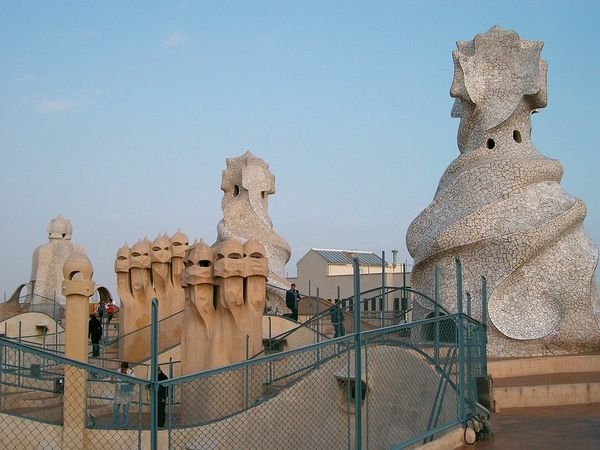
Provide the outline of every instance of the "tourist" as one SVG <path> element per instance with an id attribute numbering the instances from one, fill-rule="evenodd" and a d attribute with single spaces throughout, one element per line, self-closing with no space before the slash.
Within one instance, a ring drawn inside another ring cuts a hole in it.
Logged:
<path id="1" fill-rule="evenodd" d="M 157 415 L 158 427 L 163 428 L 165 423 L 166 415 L 166 408 L 168 392 L 168 387 L 160 384 L 158 389 L 157 406 Z M 162 370 L 159 365 L 158 370 L 158 382 L 168 380 L 167 376 Z"/>
<path id="2" fill-rule="evenodd" d="M 344 336 L 345 334 L 345 328 L 343 323 L 345 319 L 343 312 L 340 307 L 340 301 L 336 299 L 335 305 L 330 308 L 329 312 L 332 324 L 334 328 L 334 338 Z"/>
<path id="3" fill-rule="evenodd" d="M 118 379 L 113 377 L 112 380 L 116 382 L 113 409 L 113 427 L 118 428 L 120 423 L 119 419 L 120 407 L 123 406 L 123 413 L 122 428 L 129 428 L 129 416 L 130 404 L 133 400 L 134 383 L 124 381 L 123 379 L 119 378 Z M 117 372 L 124 375 L 134 376 L 133 370 L 129 368 L 128 362 L 122 361 L 120 367 Z"/>
<path id="4" fill-rule="evenodd" d="M 97 307 L 97 313 L 99 318 L 102 319 L 104 315 L 105 309 L 105 300 L 101 299 Z"/>
<path id="5" fill-rule="evenodd" d="M 114 314 L 116 314 L 119 310 L 119 308 L 114 304 L 114 300 L 111 298 L 109 301 L 108 305 L 106 307 L 107 321 L 108 325 L 112 319 Z"/>
<path id="6" fill-rule="evenodd" d="M 90 315 L 88 327 L 88 336 L 91 340 L 92 344 L 92 357 L 99 357 L 100 353 L 100 342 L 102 335 L 102 327 L 101 322 L 98 318 L 98 314 L 96 313 Z"/>
<path id="7" fill-rule="evenodd" d="M 286 293 L 286 306 L 291 310 L 291 314 L 287 316 L 296 321 L 298 321 L 298 302 L 301 298 L 298 290 L 296 290 L 296 285 L 292 282 L 290 289 Z"/>

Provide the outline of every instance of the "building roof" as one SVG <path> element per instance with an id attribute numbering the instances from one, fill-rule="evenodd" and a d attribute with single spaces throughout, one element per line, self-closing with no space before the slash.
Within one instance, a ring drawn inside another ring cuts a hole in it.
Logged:
<path id="1" fill-rule="evenodd" d="M 381 257 L 372 252 L 349 250 L 340 250 L 318 249 L 312 249 L 329 263 L 336 264 L 352 264 L 354 257 L 358 258 L 359 264 L 367 265 L 380 266 L 382 265 L 382 261 Z"/>

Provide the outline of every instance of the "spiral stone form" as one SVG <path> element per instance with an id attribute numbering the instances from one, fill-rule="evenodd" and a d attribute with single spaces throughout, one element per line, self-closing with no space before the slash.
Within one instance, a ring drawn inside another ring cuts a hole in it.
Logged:
<path id="1" fill-rule="evenodd" d="M 598 260 L 598 250 L 582 228 L 587 209 L 583 202 L 563 190 L 560 185 L 563 169 L 559 161 L 547 158 L 537 151 L 531 141 L 531 113 L 546 105 L 546 63 L 539 58 L 542 43 L 522 41 L 515 32 L 494 28 L 469 42 L 459 42 L 455 55 L 455 78 L 450 94 L 457 99 L 452 115 L 461 119 L 458 138 L 460 156 L 453 161 L 443 175 L 432 203 L 412 222 L 407 233 L 407 246 L 414 259 L 412 278 L 413 288 L 433 295 L 435 266 L 440 268 L 440 301 L 451 311 L 457 310 L 455 258 L 460 258 L 463 274 L 463 287 L 472 297 L 473 315 L 481 319 L 482 275 L 486 276 L 489 301 L 488 354 L 492 356 L 516 356 L 558 354 L 600 350 L 600 330 L 598 324 L 598 293 L 594 273 Z M 416 305 L 423 317 L 431 312 L 423 305 Z"/>
<path id="2" fill-rule="evenodd" d="M 273 230 L 273 225 L 268 213 L 268 196 L 275 193 L 275 177 L 269 170 L 268 164 L 248 151 L 243 155 L 237 158 L 228 158 L 226 162 L 227 168 L 223 171 L 221 188 L 224 193 L 222 201 L 223 218 L 217 225 L 217 240 L 213 246 L 217 246 L 231 237 L 242 243 L 250 239 L 254 239 L 264 245 L 268 262 L 268 283 L 281 289 L 268 289 L 270 307 L 277 303 L 283 305 L 283 294 L 288 285 L 285 279 L 285 266 L 291 255 L 291 250 L 287 242 Z"/>

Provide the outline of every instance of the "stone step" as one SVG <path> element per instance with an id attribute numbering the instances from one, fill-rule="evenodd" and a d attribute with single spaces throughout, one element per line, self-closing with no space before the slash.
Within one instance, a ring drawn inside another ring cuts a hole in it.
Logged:
<path id="1" fill-rule="evenodd" d="M 570 405 L 592 403 L 600 403 L 600 372 L 573 372 L 568 373 L 537 375 L 494 379 L 493 386 L 493 393 L 496 409 L 501 408 L 545 406 Z"/>
<path id="2" fill-rule="evenodd" d="M 3 409 L 6 411 L 10 411 L 17 412 L 29 410 L 53 408 L 61 405 L 62 401 L 61 395 L 39 391 L 26 391 L 24 392 L 14 392 L 3 395 Z"/>
<path id="3" fill-rule="evenodd" d="M 584 372 L 600 372 L 600 353 L 584 353 L 586 354 L 566 355 L 535 357 L 511 358 L 488 358 L 488 373 L 492 373 L 494 378 L 500 378 L 555 373 Z"/>
<path id="4" fill-rule="evenodd" d="M 600 354 L 582 354 L 580 355 L 570 355 L 528 358 L 498 359 L 488 361 L 488 371 L 492 377 L 494 410 L 498 411 L 502 408 L 572 405 L 600 402 Z"/>
<path id="5" fill-rule="evenodd" d="M 60 423 L 63 419 L 63 407 L 62 403 L 57 405 L 44 405 L 25 408 L 20 408 L 16 410 L 12 410 L 11 412 L 27 418 L 45 422 Z"/>

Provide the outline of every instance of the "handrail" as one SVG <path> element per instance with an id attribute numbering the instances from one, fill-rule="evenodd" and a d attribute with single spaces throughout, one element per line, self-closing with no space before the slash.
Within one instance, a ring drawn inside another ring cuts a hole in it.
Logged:
<path id="1" fill-rule="evenodd" d="M 464 412 L 458 411 L 455 417 L 446 418 L 441 413 L 460 392 L 458 386 L 468 381 L 469 388 L 465 393 L 466 411 L 469 415 L 474 409 L 474 400 L 472 394 L 474 379 L 480 369 L 475 372 L 470 369 L 463 374 L 466 380 L 460 380 L 457 368 L 457 351 L 465 351 L 468 345 L 479 345 L 479 341 L 470 343 L 469 325 L 482 324 L 460 312 L 444 316 L 438 316 L 361 332 L 360 351 L 367 353 L 371 347 L 387 346 L 406 349 L 420 356 L 415 360 L 428 362 L 439 375 L 430 385 L 435 398 L 425 411 L 423 427 L 416 435 L 408 438 L 412 442 L 427 440 L 448 427 L 459 423 Z M 316 343 L 306 347 L 293 349 L 256 360 L 249 360 L 199 373 L 176 377 L 161 382 L 160 386 L 171 388 L 169 392 L 186 392 L 178 389 L 185 384 L 203 379 L 210 379 L 218 374 L 229 372 L 234 373 L 253 367 L 265 367 L 265 370 L 250 370 L 266 388 L 264 394 L 239 403 L 235 409 L 225 409 L 222 417 L 212 416 L 189 423 L 169 422 L 169 430 L 186 428 L 203 425 L 211 421 L 232 417 L 260 405 L 283 392 L 288 387 L 299 384 L 326 363 L 354 351 L 349 344 L 357 336 L 351 333 L 345 336 Z M 70 360 L 5 339 L 0 337 L 0 347 L 12 348 L 51 361 L 48 371 L 42 371 L 42 378 L 33 374 L 34 367 L 26 368 L 35 359 L 15 357 L 13 361 L 3 359 L 3 365 L 11 375 L 7 380 L 0 377 L 0 382 L 31 390 L 46 391 L 56 385 L 51 382 L 53 377 L 55 381 L 65 372 L 61 364 L 87 369 L 87 398 L 99 399 L 109 405 L 111 392 L 103 387 L 114 377 L 144 387 L 152 384 L 136 372 L 138 378 L 130 379 L 105 368 Z M 413 335 L 438 322 L 443 324 L 447 321 L 458 325 L 457 331 L 465 334 L 466 340 L 462 345 L 457 338 L 451 342 L 439 342 L 444 348 L 444 359 L 435 358 L 432 343 L 425 340 L 404 339 L 402 330 L 413 329 Z M 135 402 L 141 409 L 148 406 L 141 388 L 136 388 Z M 352 358 L 342 358 L 348 363 L 347 376 L 352 377 Z M 178 403 L 181 399 L 174 397 L 167 401 L 169 409 Z M 275 377 L 271 377 L 270 364 L 276 365 Z M 133 427 L 139 430 L 148 427 L 140 422 Z M 478 339 L 480 333 L 472 332 L 473 339 Z M 106 424 L 99 424 L 100 428 L 111 428 Z M 361 396 L 355 396 L 356 402 L 360 402 Z M 37 417 L 23 416 L 38 421 Z M 49 381 L 40 384 L 39 379 Z M 464 319 L 464 329 L 460 329 Z M 405 445 L 409 440 L 398 444 Z M 308 357 L 300 356 L 304 352 Z M 473 358 L 476 364 L 479 358 Z M 365 382 L 369 386 L 368 377 Z"/>
<path id="2" fill-rule="evenodd" d="M 10 299 L 2 303 L 4 306 L 0 312 L 0 322 L 11 318 L 25 312 L 40 312 L 45 313 L 55 320 L 60 321 L 65 317 L 66 308 L 54 299 L 37 294 L 27 294 L 14 299 Z M 13 305 L 19 305 L 19 311 L 7 311 L 7 306 L 12 304 Z M 38 302 L 34 302 L 33 299 L 42 300 Z"/>
<path id="3" fill-rule="evenodd" d="M 329 317 L 332 308 L 338 307 L 344 313 L 353 315 L 354 305 L 354 295 L 343 299 L 338 303 L 328 308 L 313 316 L 293 329 L 279 336 L 275 339 L 269 339 L 268 345 L 262 350 L 250 358 L 252 359 L 262 357 L 270 352 L 291 335 L 303 327 L 310 328 L 316 333 L 316 329 L 313 325 L 324 319 Z M 434 299 L 422 293 L 408 287 L 398 287 L 384 286 L 383 289 L 380 287 L 371 289 L 361 292 L 360 297 L 359 307 L 364 308 L 371 301 L 394 292 L 401 291 L 406 294 L 411 294 L 416 295 L 434 305 L 436 304 Z M 449 311 L 441 305 L 436 305 L 444 315 L 452 315 Z M 401 310 L 405 317 L 412 311 L 412 307 L 405 310 Z M 327 335 L 319 332 L 319 336 L 329 339 Z M 285 290 L 276 286 L 271 286 L 275 288 Z M 370 293 L 375 295 L 366 297 Z"/>

